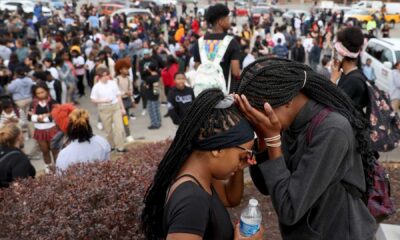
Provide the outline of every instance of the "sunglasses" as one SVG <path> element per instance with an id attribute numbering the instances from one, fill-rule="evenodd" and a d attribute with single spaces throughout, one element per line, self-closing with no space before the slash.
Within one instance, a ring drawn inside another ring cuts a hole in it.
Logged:
<path id="1" fill-rule="evenodd" d="M 254 158 L 257 153 L 258 152 L 248 149 L 244 148 L 240 146 L 236 146 L 235 148 L 242 149 L 240 150 L 246 151 L 249 157 L 249 159 L 254 159 Z"/>

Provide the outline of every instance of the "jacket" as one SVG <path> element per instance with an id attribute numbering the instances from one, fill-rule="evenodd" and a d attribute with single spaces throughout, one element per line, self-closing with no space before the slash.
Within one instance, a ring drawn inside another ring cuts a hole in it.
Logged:
<path id="1" fill-rule="evenodd" d="M 179 69 L 179 65 L 177 64 L 172 64 L 171 66 L 163 69 L 161 73 L 161 75 L 163 82 L 164 86 L 168 87 L 172 87 L 175 86 L 174 78 L 176 73 L 177 73 Z"/>
<path id="2" fill-rule="evenodd" d="M 282 135 L 282 147 L 283 157 L 269 161 L 267 152 L 259 153 L 256 157 L 259 164 L 250 168 L 250 173 L 255 184 L 262 193 L 271 195 L 272 202 L 279 218 L 281 233 L 284 240 L 311 240 L 315 239 L 332 240 L 374 240 L 375 226 L 375 221 L 361 198 L 355 198 L 344 189 L 343 182 L 353 185 L 364 192 L 366 187 L 361 156 L 357 150 L 357 145 L 353 130 L 347 119 L 338 113 L 332 112 L 313 131 L 313 135 L 310 142 L 305 141 L 309 125 L 313 117 L 325 107 L 310 99 L 297 116 L 289 129 L 284 131 Z"/>
<path id="3" fill-rule="evenodd" d="M 301 47 L 294 47 L 292 48 L 292 52 L 291 56 L 292 60 L 302 63 L 306 62 L 305 61 L 305 50 L 303 46 L 299 46 Z"/>
<path id="4" fill-rule="evenodd" d="M 32 97 L 31 94 L 32 87 L 34 83 L 32 79 L 28 77 L 24 77 L 22 78 L 18 78 L 14 80 L 8 85 L 7 89 L 12 95 L 14 101 L 22 100 L 24 99 L 28 99 Z"/>
<path id="5" fill-rule="evenodd" d="M 21 178 L 34 177 L 36 173 L 35 169 L 30 162 L 27 156 L 19 149 L 12 147 L 13 148 L 2 146 L 0 146 L 0 187 L 8 187 L 11 182 L 17 178 Z M 10 152 L 14 152 L 9 155 L 3 159 L 1 158 Z"/>

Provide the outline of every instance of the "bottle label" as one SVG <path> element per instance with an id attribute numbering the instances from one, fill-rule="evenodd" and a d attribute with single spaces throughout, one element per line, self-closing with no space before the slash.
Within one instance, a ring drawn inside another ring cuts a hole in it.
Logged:
<path id="1" fill-rule="evenodd" d="M 260 228 L 260 225 L 258 224 L 250 224 L 243 222 L 242 218 L 240 221 L 240 232 L 243 237 L 248 237 L 252 236 L 258 232 Z"/>

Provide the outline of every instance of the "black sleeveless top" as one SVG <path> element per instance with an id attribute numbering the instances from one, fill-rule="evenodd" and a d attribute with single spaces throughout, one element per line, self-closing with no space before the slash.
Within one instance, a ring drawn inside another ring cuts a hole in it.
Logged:
<path id="1" fill-rule="evenodd" d="M 184 177 L 191 177 L 196 183 L 192 181 L 187 181 L 180 184 L 171 195 L 165 206 L 164 211 L 163 228 L 166 235 L 173 233 L 186 233 L 198 235 L 204 239 L 217 240 L 230 240 L 234 238 L 234 231 L 229 214 L 217 194 L 214 188 L 211 185 L 212 195 L 203 189 L 197 179 L 190 175 L 181 175 L 178 179 Z"/>

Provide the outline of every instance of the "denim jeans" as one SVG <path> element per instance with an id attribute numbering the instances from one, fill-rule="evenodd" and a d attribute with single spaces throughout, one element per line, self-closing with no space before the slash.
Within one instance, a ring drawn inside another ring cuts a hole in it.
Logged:
<path id="1" fill-rule="evenodd" d="M 160 103 L 157 99 L 157 101 L 148 101 L 148 109 L 151 121 L 151 126 L 158 127 L 162 126 L 161 125 L 161 118 L 160 107 Z"/>

